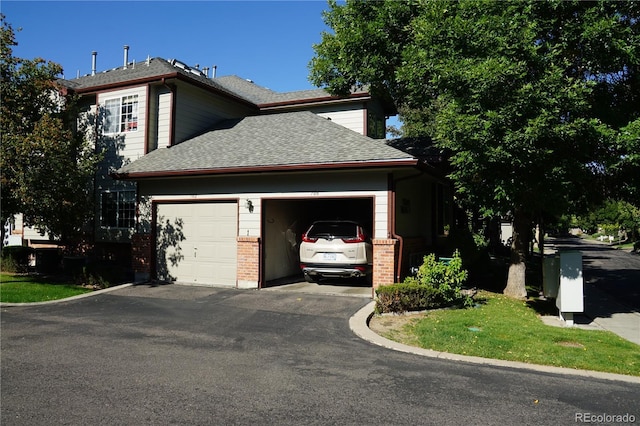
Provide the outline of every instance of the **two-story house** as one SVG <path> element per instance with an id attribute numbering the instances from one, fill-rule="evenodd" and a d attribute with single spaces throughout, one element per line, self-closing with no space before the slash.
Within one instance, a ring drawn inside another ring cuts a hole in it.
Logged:
<path id="1" fill-rule="evenodd" d="M 377 101 L 365 90 L 355 91 L 348 96 L 335 98 L 322 89 L 278 93 L 236 76 L 210 77 L 208 71 L 191 67 L 179 61 L 154 58 L 138 63 L 126 61 L 122 67 L 98 73 L 94 70 L 90 75 L 66 81 L 65 86 L 79 95 L 98 146 L 107 153 L 96 180 L 97 219 L 95 226 L 95 243 L 108 251 L 132 257 L 136 280 L 156 279 L 247 288 L 261 288 L 274 279 L 300 274 L 297 257 L 298 237 L 313 220 L 332 218 L 354 219 L 363 222 L 372 231 L 374 251 L 373 286 L 396 281 L 407 267 L 407 256 L 433 245 L 442 227 L 445 181 L 425 162 L 385 142 L 385 116 L 395 113 L 393 106 Z"/>

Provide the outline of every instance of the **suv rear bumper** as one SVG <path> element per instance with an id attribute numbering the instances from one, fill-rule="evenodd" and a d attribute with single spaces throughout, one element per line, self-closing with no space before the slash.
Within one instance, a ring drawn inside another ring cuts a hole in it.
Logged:
<path id="1" fill-rule="evenodd" d="M 372 272 L 372 266 L 364 264 L 352 265 L 322 265 L 306 264 L 301 268 L 304 275 L 318 278 L 322 277 L 331 278 L 346 278 L 353 277 L 355 278 L 369 276 Z"/>

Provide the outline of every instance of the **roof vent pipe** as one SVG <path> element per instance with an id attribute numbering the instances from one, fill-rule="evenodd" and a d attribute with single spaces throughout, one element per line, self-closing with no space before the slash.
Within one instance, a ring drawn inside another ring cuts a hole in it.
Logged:
<path id="1" fill-rule="evenodd" d="M 213 65 L 212 70 L 212 77 L 210 78 L 214 79 L 216 77 L 217 65 Z"/>
<path id="2" fill-rule="evenodd" d="M 209 67 L 204 67 L 202 71 L 204 72 L 206 78 L 207 77 L 208 79 Z"/>
<path id="3" fill-rule="evenodd" d="M 97 51 L 92 51 L 92 69 L 91 74 L 93 77 L 96 73 L 97 55 Z"/>
<path id="4" fill-rule="evenodd" d="M 127 69 L 128 61 L 128 55 L 129 47 L 128 45 L 124 45 L 124 68 Z"/>

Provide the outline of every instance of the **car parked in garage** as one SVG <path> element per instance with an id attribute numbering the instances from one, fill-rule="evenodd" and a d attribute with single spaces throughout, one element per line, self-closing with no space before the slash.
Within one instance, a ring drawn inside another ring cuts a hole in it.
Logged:
<path id="1" fill-rule="evenodd" d="M 373 249 L 370 236 L 363 226 L 358 222 L 346 220 L 321 220 L 313 223 L 303 235 L 300 247 L 300 265 L 306 281 L 314 282 L 321 278 L 351 278 L 370 277 L 372 270 Z"/>

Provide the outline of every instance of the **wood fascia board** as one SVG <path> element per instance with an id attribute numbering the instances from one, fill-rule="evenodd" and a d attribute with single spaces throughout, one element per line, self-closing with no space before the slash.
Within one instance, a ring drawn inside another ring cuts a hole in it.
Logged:
<path id="1" fill-rule="evenodd" d="M 324 163 L 320 164 L 303 164 L 260 166 L 234 167 L 210 169 L 180 170 L 172 171 L 141 172 L 125 173 L 112 173 L 111 176 L 116 179 L 127 180 L 132 180 L 173 177 L 188 177 L 207 176 L 229 174 L 247 174 L 271 172 L 280 172 L 340 170 L 391 168 L 404 167 L 419 167 L 419 160 L 415 159 L 399 159 L 397 160 L 386 160 L 367 162 Z"/>

